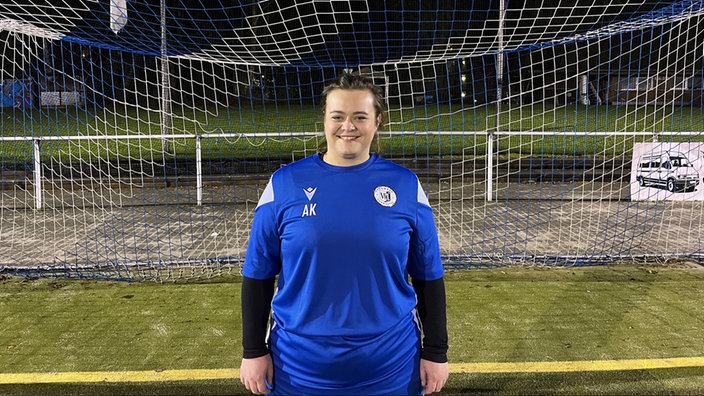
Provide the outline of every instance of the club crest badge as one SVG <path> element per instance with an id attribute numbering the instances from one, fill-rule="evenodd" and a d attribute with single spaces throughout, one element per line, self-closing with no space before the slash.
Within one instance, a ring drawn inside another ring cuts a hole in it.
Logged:
<path id="1" fill-rule="evenodd" d="M 394 206 L 397 200 L 396 194 L 394 190 L 387 186 L 377 186 L 374 191 L 374 197 L 377 202 L 381 205 L 385 207 L 390 207 Z"/>

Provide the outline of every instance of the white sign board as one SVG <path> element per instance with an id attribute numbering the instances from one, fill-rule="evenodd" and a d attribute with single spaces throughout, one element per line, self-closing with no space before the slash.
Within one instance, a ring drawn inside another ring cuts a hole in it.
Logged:
<path id="1" fill-rule="evenodd" d="M 630 189 L 631 200 L 647 200 L 651 201 L 666 200 L 704 200 L 704 143 L 694 142 L 685 143 L 667 142 L 656 142 L 652 143 L 634 143 L 633 158 L 631 170 Z"/>

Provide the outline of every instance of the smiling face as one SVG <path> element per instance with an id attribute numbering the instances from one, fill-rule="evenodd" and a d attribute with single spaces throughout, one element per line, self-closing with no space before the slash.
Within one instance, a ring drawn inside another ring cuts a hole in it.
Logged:
<path id="1" fill-rule="evenodd" d="M 331 164 L 341 166 L 348 166 L 360 164 L 369 158 L 372 141 L 381 121 L 381 116 L 375 111 L 375 99 L 373 94 L 367 90 L 334 89 L 327 94 L 324 117 L 324 127 L 327 146 L 327 151 L 324 157 L 325 161 Z"/>

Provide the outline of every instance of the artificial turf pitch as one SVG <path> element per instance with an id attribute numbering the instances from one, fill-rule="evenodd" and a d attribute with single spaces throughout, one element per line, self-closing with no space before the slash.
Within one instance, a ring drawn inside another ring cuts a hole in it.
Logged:
<path id="1" fill-rule="evenodd" d="M 704 305 L 704 271 L 696 265 L 613 266 L 553 268 L 505 268 L 446 272 L 449 320 L 451 376 L 443 394 L 704 394 Z M 98 280 L 34 279 L 3 276 L 0 285 L 0 394 L 172 395 L 202 395 L 247 394 L 237 379 L 240 351 L 239 277 L 226 276 L 203 282 L 133 283 Z"/>

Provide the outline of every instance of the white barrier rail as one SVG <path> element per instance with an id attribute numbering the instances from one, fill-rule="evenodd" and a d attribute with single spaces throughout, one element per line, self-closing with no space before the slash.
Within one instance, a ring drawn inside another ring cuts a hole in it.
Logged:
<path id="1" fill-rule="evenodd" d="M 32 137 L 27 136 L 11 137 L 0 137 L 0 144 L 4 142 L 33 141 L 33 165 L 35 201 L 34 205 L 35 209 L 41 209 L 43 204 L 41 151 L 41 141 L 48 141 L 113 140 L 195 139 L 195 144 L 197 205 L 202 205 L 203 191 L 202 154 L 201 143 L 203 139 L 223 138 L 238 139 L 244 138 L 248 139 L 289 138 L 308 138 L 321 136 L 321 132 L 297 132 L 285 134 L 247 133 L 191 134 L 126 135 L 80 136 L 54 136 Z M 650 137 L 653 141 L 657 141 L 659 136 L 701 136 L 702 131 L 676 132 L 643 133 L 631 132 L 609 132 L 571 133 L 554 131 L 480 131 L 426 131 L 415 133 L 415 135 L 458 136 L 487 136 L 487 164 L 495 164 L 496 148 L 496 139 L 488 138 L 500 136 L 580 136 L 584 137 L 611 136 L 637 136 Z M 487 177 L 487 201 L 493 201 L 493 177 Z M 395 132 L 381 132 L 382 136 L 409 135 L 408 132 Z M 493 170 L 491 166 L 487 169 L 489 176 Z"/>

